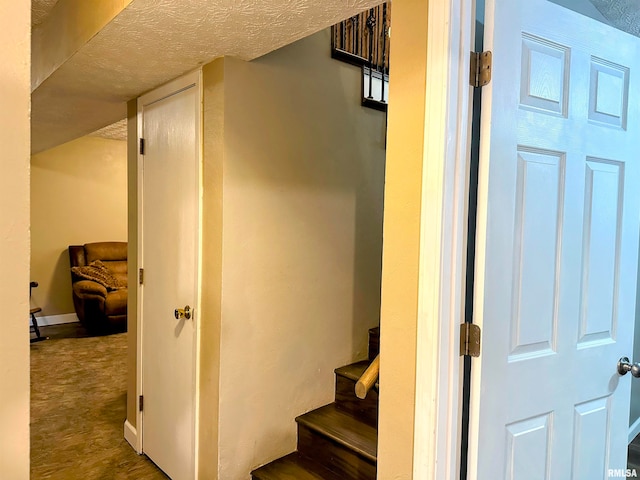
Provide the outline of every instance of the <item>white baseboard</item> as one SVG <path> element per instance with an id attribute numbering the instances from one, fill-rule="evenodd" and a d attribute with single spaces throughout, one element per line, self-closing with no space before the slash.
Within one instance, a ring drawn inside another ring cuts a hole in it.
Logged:
<path id="1" fill-rule="evenodd" d="M 36 313 L 36 318 L 39 326 L 47 326 L 63 324 L 68 323 L 79 322 L 78 316 L 74 313 L 69 313 L 71 314 L 66 314 L 46 316 L 38 316 Z"/>
<path id="2" fill-rule="evenodd" d="M 128 420 L 125 420 L 124 425 L 124 438 L 137 453 L 142 453 L 138 451 L 138 439 L 137 432 L 136 428 L 132 426 Z"/>

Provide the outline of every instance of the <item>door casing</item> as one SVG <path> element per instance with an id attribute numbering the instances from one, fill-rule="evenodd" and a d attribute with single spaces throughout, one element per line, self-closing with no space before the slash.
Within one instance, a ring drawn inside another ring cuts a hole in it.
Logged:
<path id="1" fill-rule="evenodd" d="M 444 2 L 428 1 L 426 77 L 425 126 L 422 174 L 416 364 L 416 384 L 413 459 L 413 479 L 459 479 L 460 457 L 463 358 L 459 354 L 459 325 L 464 322 L 467 229 L 472 107 L 472 88 L 469 83 L 469 60 L 474 44 L 475 0 L 449 0 Z M 381 342 L 384 343 L 384 317 L 381 321 Z M 393 29 L 401 29 L 402 25 L 393 24 Z M 380 451 L 379 456 L 384 458 L 385 452 Z M 387 414 L 381 409 L 380 416 Z"/>
<path id="2" fill-rule="evenodd" d="M 472 107 L 469 80 L 469 64 L 475 15 L 473 0 L 446 0 L 442 2 L 401 2 L 394 5 L 392 27 L 395 42 L 392 47 L 396 68 L 390 84 L 390 100 L 388 126 L 387 177 L 385 188 L 385 239 L 383 243 L 383 263 L 381 324 L 381 346 L 378 469 L 378 478 L 453 479 L 459 476 L 462 379 L 462 359 L 459 355 L 459 326 L 464 320 L 464 288 L 466 269 L 467 209 Z"/>
<path id="3" fill-rule="evenodd" d="M 197 265 L 198 291 L 194 307 L 194 321 L 196 322 L 194 366 L 196 379 L 194 395 L 195 413 L 194 444 L 195 448 L 194 455 L 196 479 L 198 475 L 199 443 L 199 397 L 198 393 L 200 389 L 200 338 L 201 320 L 198 309 L 201 304 L 202 280 L 202 203 L 203 193 L 202 108 L 202 72 L 200 68 L 174 80 L 138 98 L 137 121 L 137 132 L 136 145 L 139 139 L 143 137 L 143 130 L 141 100 L 148 103 L 167 97 L 193 85 L 196 90 L 197 100 L 197 111 L 193 113 L 196 117 L 195 142 L 197 148 L 198 202 L 198 218 L 197 222 L 198 240 Z M 137 399 L 143 394 L 143 364 L 142 343 L 144 332 L 142 305 L 142 286 L 138 280 L 136 284 L 137 305 L 136 318 L 137 339 L 136 344 L 136 406 L 138 407 Z M 141 262 L 143 247 L 142 217 L 143 213 L 143 156 L 138 148 L 137 161 L 137 249 L 135 268 L 136 273 L 143 267 Z M 136 407 L 136 443 L 134 447 L 139 454 L 143 453 L 143 415 L 140 409 Z"/>

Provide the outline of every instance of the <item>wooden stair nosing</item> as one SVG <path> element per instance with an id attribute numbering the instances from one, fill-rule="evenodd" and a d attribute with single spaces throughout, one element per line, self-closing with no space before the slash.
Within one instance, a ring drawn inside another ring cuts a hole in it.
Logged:
<path id="1" fill-rule="evenodd" d="M 357 362 L 337 368 L 334 371 L 335 374 L 349 379 L 355 381 L 357 381 L 364 372 L 370 363 L 368 360 L 363 360 L 358 362 Z"/>
<path id="2" fill-rule="evenodd" d="M 369 360 L 365 360 L 334 369 L 335 374 L 354 381 L 354 383 L 357 382 L 371 362 Z M 377 380 L 373 388 L 379 389 L 379 383 Z"/>
<path id="3" fill-rule="evenodd" d="M 267 464 L 251 472 L 252 480 L 343 480 L 332 472 L 295 452 L 292 453 Z"/>
<path id="4" fill-rule="evenodd" d="M 346 448 L 371 463 L 377 463 L 377 429 L 350 414 L 339 409 L 336 404 L 332 403 L 296 418 L 296 422 Z"/>

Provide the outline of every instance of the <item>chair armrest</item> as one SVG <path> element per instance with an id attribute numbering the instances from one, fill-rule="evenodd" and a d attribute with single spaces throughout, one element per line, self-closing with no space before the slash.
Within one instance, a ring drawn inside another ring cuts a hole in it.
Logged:
<path id="1" fill-rule="evenodd" d="M 93 295 L 102 296 L 100 297 L 106 298 L 107 294 L 107 289 L 102 285 L 96 282 L 89 280 L 81 280 L 73 283 L 73 289 L 78 296 Z"/>

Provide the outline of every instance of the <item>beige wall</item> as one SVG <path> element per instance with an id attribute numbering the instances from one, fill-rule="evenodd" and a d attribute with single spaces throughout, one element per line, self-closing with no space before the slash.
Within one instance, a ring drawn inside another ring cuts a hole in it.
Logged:
<path id="1" fill-rule="evenodd" d="M 394 3 L 392 24 L 393 32 L 392 52 L 394 65 L 390 85 L 390 97 L 384 223 L 384 243 L 382 279 L 381 332 L 381 356 L 380 381 L 383 386 L 380 391 L 378 479 L 408 480 L 412 479 L 414 425 L 419 263 L 420 222 L 422 190 L 422 167 L 424 159 L 426 76 L 427 18 L 428 2 L 412 0 Z"/>
<path id="2" fill-rule="evenodd" d="M 94 137 L 83 137 L 33 156 L 31 162 L 31 278 L 39 283 L 39 287 L 33 290 L 33 303 L 43 308 L 42 315 L 48 316 L 73 313 L 68 252 L 68 245 L 100 241 L 127 241 L 127 204 L 126 169 L 127 165 L 126 142 Z"/>
<path id="3" fill-rule="evenodd" d="M 212 352 L 202 373 L 218 383 L 209 389 L 213 396 L 219 387 L 218 415 L 202 415 L 202 426 L 217 429 L 208 423 L 218 420 L 218 478 L 248 479 L 250 470 L 296 448 L 296 416 L 334 400 L 334 368 L 366 356 L 367 329 L 379 323 L 384 173 L 384 114 L 360 106 L 361 70 L 329 58 L 330 32 L 326 30 L 250 63 L 228 58 L 218 67 L 205 70 L 205 219 L 205 280 L 215 292 L 206 307 L 202 344 L 219 343 L 220 352 Z M 224 111 L 223 125 L 210 106 Z M 223 99 L 217 89 L 223 83 Z"/>
<path id="4" fill-rule="evenodd" d="M 2 313 L 2 324 L 0 338 L 0 479 L 27 480 L 29 476 L 29 348 L 27 322 L 28 315 L 29 249 L 29 215 L 30 89 L 30 2 L 17 2 L 10 0 L 0 0 L 0 117 L 0 257 L 0 306 Z"/>

